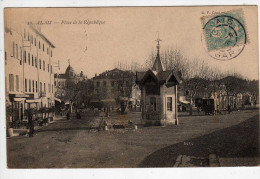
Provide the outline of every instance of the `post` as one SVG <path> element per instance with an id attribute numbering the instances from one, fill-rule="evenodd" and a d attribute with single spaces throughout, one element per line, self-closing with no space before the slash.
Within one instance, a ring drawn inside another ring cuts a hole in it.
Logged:
<path id="1" fill-rule="evenodd" d="M 175 115 L 176 121 L 176 125 L 179 125 L 178 114 L 178 100 L 177 91 L 178 89 L 176 84 L 175 89 Z"/>

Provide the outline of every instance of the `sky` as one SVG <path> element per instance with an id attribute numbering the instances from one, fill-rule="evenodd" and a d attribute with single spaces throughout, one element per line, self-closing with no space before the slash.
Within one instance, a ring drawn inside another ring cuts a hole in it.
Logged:
<path id="1" fill-rule="evenodd" d="M 63 73 L 68 65 L 68 59 L 76 72 L 83 71 L 89 78 L 104 71 L 114 69 L 116 62 L 126 63 L 137 62 L 142 65 L 148 59 L 151 52 L 156 52 L 156 41 L 159 31 L 161 42 L 161 50 L 169 48 L 177 48 L 182 50 L 185 56 L 189 57 L 190 60 L 199 60 L 204 61 L 211 66 L 217 68 L 223 72 L 235 72 L 240 74 L 249 79 L 258 79 L 259 66 L 258 61 L 258 51 L 257 12 L 257 8 L 252 6 L 243 7 L 244 17 L 247 33 L 249 37 L 249 42 L 241 54 L 237 57 L 228 61 L 223 61 L 217 60 L 211 57 L 203 45 L 201 37 L 203 33 L 201 17 L 205 15 L 209 15 L 213 12 L 224 12 L 242 8 L 238 6 L 223 7 L 219 6 L 212 7 L 208 6 L 202 7 L 141 7 L 89 8 L 13 8 L 5 10 L 5 24 L 17 26 L 23 25 L 27 22 L 33 23 L 51 21 L 51 23 L 39 25 L 41 27 L 41 31 L 56 47 L 53 53 L 54 62 L 60 61 L 60 70 L 57 68 L 53 69 L 58 73 Z M 96 20 L 102 24 L 83 24 L 87 20 L 92 21 Z M 77 21 L 77 25 L 72 23 Z M 82 20 L 82 24 L 78 23 Z"/>

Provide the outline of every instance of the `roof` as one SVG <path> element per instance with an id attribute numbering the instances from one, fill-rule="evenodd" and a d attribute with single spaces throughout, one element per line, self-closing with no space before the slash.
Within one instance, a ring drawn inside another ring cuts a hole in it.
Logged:
<path id="1" fill-rule="evenodd" d="M 106 71 L 102 73 L 97 76 L 96 76 L 92 79 L 114 79 L 123 78 L 121 77 L 126 78 L 132 78 L 134 75 L 134 73 L 130 71 L 126 71 L 120 70 L 116 68 L 115 69 L 107 71 Z"/>
<path id="2" fill-rule="evenodd" d="M 64 74 L 54 74 L 54 78 L 57 79 L 67 79 L 66 75 Z"/>
<path id="3" fill-rule="evenodd" d="M 162 65 L 159 54 L 157 54 L 155 61 L 153 65 L 152 70 L 158 72 L 164 71 L 163 65 Z"/>
<path id="4" fill-rule="evenodd" d="M 44 40 L 53 48 L 55 48 L 55 47 L 44 35 L 31 25 L 30 24 L 31 29 L 37 34 Z"/>
<path id="5" fill-rule="evenodd" d="M 177 83 L 178 85 L 181 81 L 181 80 L 177 74 L 172 71 L 171 70 L 158 72 L 158 73 L 151 70 L 149 70 L 145 72 L 137 72 L 136 75 L 136 83 L 140 85 L 143 84 L 143 83 L 150 74 L 155 80 L 156 81 L 160 84 L 164 84 L 166 83 L 173 78 Z"/>

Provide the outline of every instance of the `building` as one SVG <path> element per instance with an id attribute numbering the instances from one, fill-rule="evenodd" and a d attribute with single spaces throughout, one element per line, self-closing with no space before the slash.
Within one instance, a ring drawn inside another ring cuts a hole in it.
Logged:
<path id="1" fill-rule="evenodd" d="M 66 69 L 64 74 L 57 74 L 57 72 L 54 76 L 55 95 L 56 98 L 61 99 L 65 96 L 66 93 L 65 92 L 66 81 L 68 80 L 72 80 L 74 81 L 76 77 L 76 75 L 73 68 L 69 65 Z"/>
<path id="2" fill-rule="evenodd" d="M 6 97 L 7 105 L 12 107 L 13 114 L 12 115 L 12 120 L 22 120 L 24 111 L 24 109 L 30 108 L 34 108 L 38 109 L 42 107 L 46 107 L 51 108 L 54 104 L 54 77 L 52 64 L 53 62 L 53 49 L 56 47 L 43 35 L 39 29 L 30 25 L 24 26 L 26 27 L 19 28 L 12 26 L 5 26 L 5 65 Z"/>
<path id="3" fill-rule="evenodd" d="M 81 70 L 80 74 L 76 74 L 74 70 L 70 64 L 67 67 L 64 74 L 56 74 L 54 75 L 55 83 L 54 81 L 55 90 L 55 94 L 56 106 L 60 106 L 59 102 L 60 103 L 65 103 L 60 105 L 63 109 L 64 105 L 74 103 L 72 104 L 77 104 L 78 107 L 82 106 L 83 107 L 87 106 L 89 103 L 90 97 L 91 91 L 90 93 L 91 84 L 91 80 L 88 80 L 86 76 L 85 76 Z"/>
<path id="4" fill-rule="evenodd" d="M 134 82 L 135 77 L 134 73 L 130 71 L 125 71 L 115 68 L 115 69 L 107 71 L 104 72 L 97 76 L 93 77 L 94 90 L 93 95 L 91 102 L 92 106 L 100 108 L 101 107 L 115 107 L 119 106 L 120 100 L 120 99 L 124 99 L 127 101 L 131 101 L 131 104 L 135 104 L 136 99 L 132 98 L 138 96 L 138 92 L 133 92 L 136 88 L 132 87 L 135 85 L 135 80 Z"/>
<path id="5" fill-rule="evenodd" d="M 157 42 L 158 42 L 157 47 L 157 55 L 154 64 L 152 68 L 145 72 L 136 72 L 136 83 L 140 86 L 141 92 L 142 119 L 146 124 L 156 124 L 161 125 L 174 124 L 178 124 L 178 118 L 177 95 L 177 86 L 180 82 L 179 77 L 172 71 L 165 71 L 161 62 L 159 52 L 160 45 L 159 43 L 160 39 L 158 37 Z"/>

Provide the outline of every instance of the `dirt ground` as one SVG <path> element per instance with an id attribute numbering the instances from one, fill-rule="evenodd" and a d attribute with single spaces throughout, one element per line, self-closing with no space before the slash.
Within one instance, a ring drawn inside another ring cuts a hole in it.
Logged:
<path id="1" fill-rule="evenodd" d="M 249 165 L 258 165 L 259 143 L 259 117 L 258 110 L 249 110 L 245 111 L 237 111 L 230 114 L 213 116 L 184 116 L 179 118 L 180 124 L 176 126 L 159 127 L 161 126 L 143 127 L 140 120 L 141 112 L 130 112 L 125 116 L 121 116 L 117 114 L 112 114 L 110 118 L 113 120 L 120 118 L 131 119 L 132 122 L 138 125 L 138 131 L 119 129 L 107 131 L 98 131 L 96 128 L 99 119 L 86 115 L 82 115 L 82 119 L 73 118 L 70 120 L 63 119 L 44 127 L 37 132 L 35 137 L 31 138 L 24 136 L 13 137 L 7 139 L 8 156 L 8 168 L 98 168 L 102 167 L 106 168 L 159 167 L 173 167 L 178 155 L 190 155 L 199 157 L 203 157 L 213 153 L 220 157 L 225 158 L 251 157 L 253 161 Z"/>

